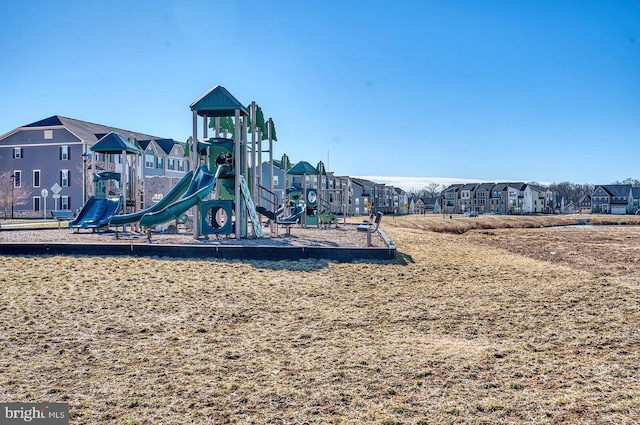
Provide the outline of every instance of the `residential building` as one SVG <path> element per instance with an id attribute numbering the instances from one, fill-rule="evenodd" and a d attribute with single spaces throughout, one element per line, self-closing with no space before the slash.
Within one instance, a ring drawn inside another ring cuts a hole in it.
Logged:
<path id="1" fill-rule="evenodd" d="M 589 195 L 584 195 L 578 202 L 578 204 L 579 212 L 584 214 L 585 213 L 591 213 L 592 211 L 592 205 L 591 196 Z"/>
<path id="2" fill-rule="evenodd" d="M 640 214 L 640 188 L 639 186 L 636 186 L 632 187 L 632 196 L 633 200 L 632 207 L 632 213 L 635 214 Z"/>
<path id="3" fill-rule="evenodd" d="M 403 190 L 399 188 L 394 188 L 394 194 L 393 203 L 394 213 L 401 215 L 408 214 L 409 210 L 410 202 L 408 194 Z"/>
<path id="4" fill-rule="evenodd" d="M 373 209 L 372 197 L 374 192 L 375 183 L 369 180 L 358 178 L 351 178 L 351 189 L 350 196 L 352 203 L 350 206 L 350 215 L 368 215 Z"/>
<path id="5" fill-rule="evenodd" d="M 494 213 L 501 214 L 505 214 L 507 211 L 507 206 L 506 197 L 508 193 L 507 189 L 508 187 L 508 183 L 497 183 L 491 188 L 490 193 L 490 211 Z"/>
<path id="6" fill-rule="evenodd" d="M 464 184 L 460 189 L 460 193 L 458 207 L 459 212 L 463 213 L 474 210 L 474 206 L 473 201 L 475 194 L 475 190 L 478 185 L 477 183 Z"/>
<path id="7" fill-rule="evenodd" d="M 592 205 L 592 213 L 610 214 L 621 215 L 633 213 L 634 203 L 632 186 L 624 184 L 622 185 L 602 185 L 596 186 L 591 197 Z"/>
<path id="8" fill-rule="evenodd" d="M 464 186 L 461 184 L 452 184 L 443 191 L 443 195 L 444 199 L 442 203 L 445 213 L 449 214 L 458 213 L 459 211 L 459 203 L 460 189 Z"/>
<path id="9" fill-rule="evenodd" d="M 475 195 L 474 202 L 474 206 L 473 210 L 481 213 L 485 213 L 490 212 L 491 198 L 491 192 L 493 187 L 495 183 L 481 183 L 476 186 L 474 193 Z"/>
<path id="10" fill-rule="evenodd" d="M 524 191 L 526 188 L 526 184 L 522 182 L 512 182 L 507 184 L 506 189 L 506 194 L 502 196 L 506 201 L 507 214 L 521 214 L 523 205 L 524 195 Z"/>
<path id="11" fill-rule="evenodd" d="M 546 213 L 551 211 L 548 210 L 549 192 L 547 189 L 536 185 L 528 184 L 527 185 L 524 191 L 523 204 L 523 213 L 528 214 Z"/>
<path id="12" fill-rule="evenodd" d="M 417 198 L 415 204 L 415 214 L 428 214 L 439 213 L 441 212 L 440 201 L 440 197 L 426 197 L 422 198 Z"/>
<path id="13" fill-rule="evenodd" d="M 43 189 L 47 189 L 49 200 L 47 204 L 48 209 L 71 210 L 79 210 L 92 192 L 92 172 L 89 168 L 92 154 L 89 148 L 110 132 L 116 132 L 127 138 L 142 140 L 169 140 L 147 134 L 55 115 L 17 128 L 0 137 L 0 174 L 12 175 L 14 186 L 28 192 L 31 202 L 15 208 L 17 217 L 41 216 L 44 206 Z M 103 167 L 109 158 L 96 158 L 96 167 Z M 59 191 L 54 202 L 52 188 L 55 184 Z M 122 158 L 112 157 L 117 172 L 118 163 Z"/>

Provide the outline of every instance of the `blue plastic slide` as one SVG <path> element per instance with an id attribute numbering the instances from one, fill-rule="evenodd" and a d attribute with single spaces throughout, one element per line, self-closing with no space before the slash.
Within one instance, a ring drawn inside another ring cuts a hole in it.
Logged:
<path id="1" fill-rule="evenodd" d="M 107 226 L 112 216 L 120 210 L 122 203 L 122 198 L 97 198 L 93 195 L 83 207 L 76 218 L 70 222 L 69 227 L 72 228 L 89 228 L 98 229 Z"/>
<path id="2" fill-rule="evenodd" d="M 215 186 L 220 171 L 226 167 L 222 166 L 218 167 L 216 175 L 209 173 L 207 166 L 203 165 L 196 170 L 195 174 L 182 198 L 160 210 L 143 215 L 140 221 L 140 225 L 146 227 L 151 227 L 177 219 L 183 214 L 199 202 L 210 193 Z"/>
<path id="3" fill-rule="evenodd" d="M 279 224 L 293 224 L 297 223 L 297 222 L 303 214 L 304 210 L 304 206 L 302 205 L 298 205 L 293 208 L 293 209 L 288 217 L 281 218 L 276 221 Z"/>
<path id="4" fill-rule="evenodd" d="M 162 199 L 152 206 L 144 210 L 128 214 L 116 215 L 111 218 L 109 224 L 115 226 L 138 222 L 146 214 L 152 213 L 163 209 L 177 200 L 184 195 L 191 183 L 193 175 L 193 171 L 189 171 Z"/>

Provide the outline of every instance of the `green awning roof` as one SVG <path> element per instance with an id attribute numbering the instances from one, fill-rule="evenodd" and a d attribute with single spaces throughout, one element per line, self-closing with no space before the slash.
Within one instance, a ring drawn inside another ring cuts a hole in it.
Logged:
<path id="1" fill-rule="evenodd" d="M 210 89 L 206 92 L 190 105 L 191 111 L 197 111 L 197 114 L 201 116 L 216 117 L 229 117 L 235 115 L 235 110 L 240 110 L 243 115 L 249 115 L 247 109 L 232 95 L 224 87 L 217 85 Z"/>
<path id="2" fill-rule="evenodd" d="M 286 174 L 293 175 L 318 175 L 319 173 L 318 168 L 314 167 L 309 163 L 305 161 L 300 161 L 292 168 Z"/>
<path id="3" fill-rule="evenodd" d="M 130 142 L 120 134 L 115 132 L 110 132 L 93 145 L 90 150 L 94 152 L 114 154 L 119 154 L 123 152 L 137 154 L 141 153 L 138 147 L 135 146 L 134 143 Z"/>

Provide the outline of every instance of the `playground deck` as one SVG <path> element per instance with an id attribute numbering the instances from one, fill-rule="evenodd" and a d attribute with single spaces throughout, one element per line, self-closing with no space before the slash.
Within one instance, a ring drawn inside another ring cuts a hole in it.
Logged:
<path id="1" fill-rule="evenodd" d="M 365 235 L 357 231 L 355 225 L 347 224 L 334 228 L 326 229 L 293 227 L 289 236 L 282 228 L 278 235 L 270 233 L 269 228 L 265 228 L 265 237 L 257 239 L 246 239 L 224 238 L 194 239 L 190 232 L 183 230 L 177 234 L 154 233 L 149 243 L 146 233 L 128 232 L 123 233 L 105 232 L 96 233 L 85 230 L 76 233 L 70 229 L 24 230 L 14 231 L 0 231 L 0 254 L 35 255 L 47 254 L 80 255 L 104 255 L 171 256 L 183 258 L 222 258 L 233 259 L 290 260 L 310 258 L 350 261 L 361 259 L 389 260 L 395 258 L 395 246 L 378 232 L 372 235 L 372 246 L 368 248 Z"/>

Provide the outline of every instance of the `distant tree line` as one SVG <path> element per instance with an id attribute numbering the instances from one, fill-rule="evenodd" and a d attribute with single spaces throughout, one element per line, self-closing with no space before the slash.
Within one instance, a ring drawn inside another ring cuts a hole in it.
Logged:
<path id="1" fill-rule="evenodd" d="M 576 203 L 580 201 L 584 196 L 592 194 L 595 189 L 595 184 L 578 184 L 566 181 L 562 182 L 556 182 L 546 185 L 535 182 L 531 183 L 541 187 L 546 188 L 560 195 L 564 198 L 565 204 L 572 201 Z M 409 194 L 418 198 L 435 197 L 448 187 L 434 182 L 432 182 L 420 189 L 410 189 Z M 640 186 L 640 180 L 629 177 L 621 181 L 617 180 L 610 184 L 616 185 L 623 184 L 631 185 L 635 187 Z"/>
<path id="2" fill-rule="evenodd" d="M 578 203 L 584 196 L 589 195 L 589 196 L 595 191 L 595 185 L 591 184 L 578 184 L 565 181 L 566 182 L 553 183 L 546 185 L 540 185 L 563 197 L 566 204 L 572 201 Z"/>

